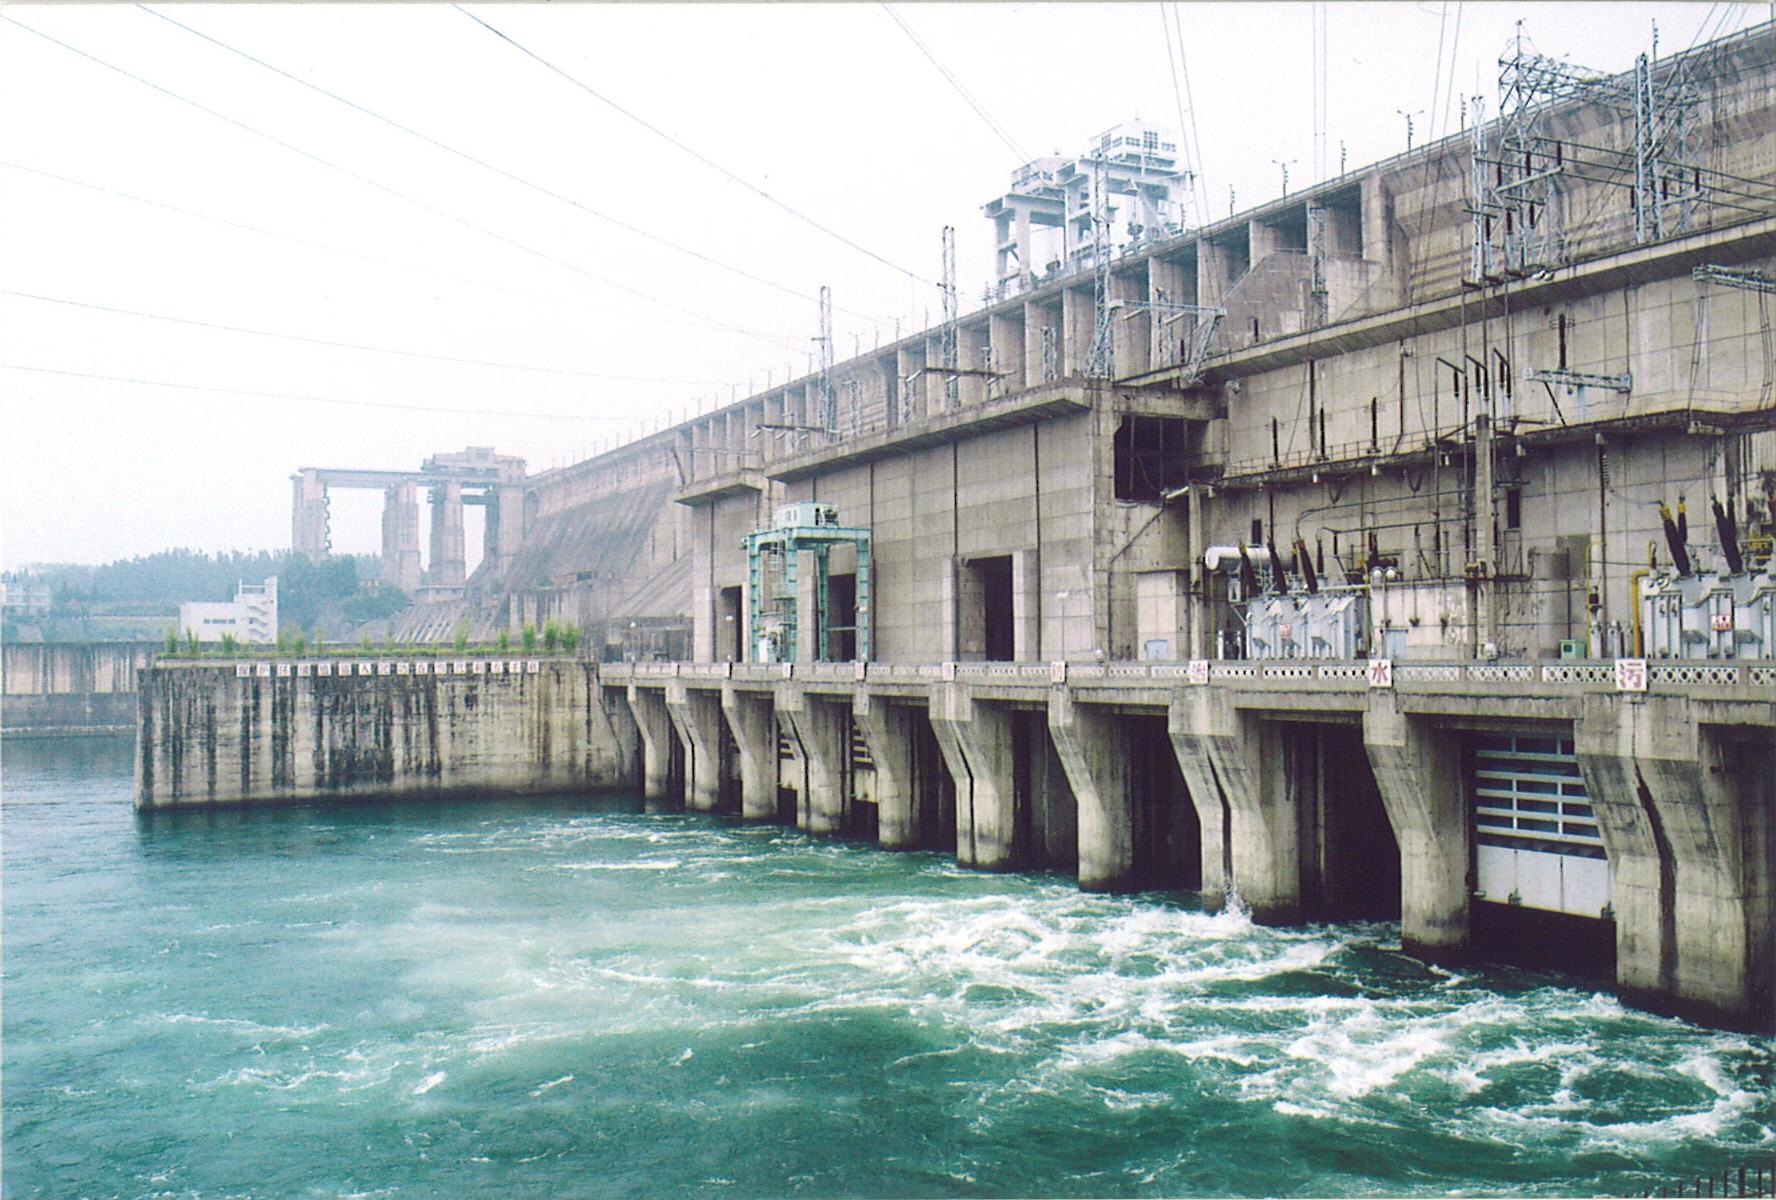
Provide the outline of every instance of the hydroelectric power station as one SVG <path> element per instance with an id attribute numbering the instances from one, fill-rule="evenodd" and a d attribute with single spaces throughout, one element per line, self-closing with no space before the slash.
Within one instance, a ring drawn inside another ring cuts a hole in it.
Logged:
<path id="1" fill-rule="evenodd" d="M 1466 131 L 1219 221 L 1184 228 L 1166 195 L 1177 166 L 1163 137 L 1113 130 L 1078 159 L 1031 162 L 992 205 L 1001 271 L 979 311 L 962 314 L 952 275 L 942 324 L 840 362 L 826 333 L 818 370 L 595 458 L 539 475 L 485 448 L 437 457 L 418 472 L 301 470 L 296 477 L 295 546 L 324 555 L 328 485 L 385 488 L 384 559 L 424 600 L 404 618 L 410 641 L 553 619 L 587 630 L 588 654 L 300 657 L 161 663 L 141 673 L 137 805 L 145 809 L 324 799 L 642 787 L 650 800 L 910 848 L 943 848 L 974 868 L 1068 870 L 1088 889 L 1187 889 L 1278 924 L 1357 915 L 1399 919 L 1408 952 L 1442 964 L 1482 955 L 1597 956 L 1629 1002 L 1719 1025 L 1776 1032 L 1776 338 L 1776 32 L 1768 25 L 1609 77 L 1521 49 L 1503 61 L 1497 110 L 1473 113 Z M 488 505 L 487 557 L 464 575 L 462 504 Z M 433 489 L 432 563 L 421 572 L 417 489 Z"/>

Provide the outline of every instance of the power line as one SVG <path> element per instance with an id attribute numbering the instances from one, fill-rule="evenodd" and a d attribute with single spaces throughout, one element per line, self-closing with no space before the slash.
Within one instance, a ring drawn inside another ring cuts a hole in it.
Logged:
<path id="1" fill-rule="evenodd" d="M 230 53 L 433 147 L 635 235 L 652 241 L 710 265 L 803 300 L 818 302 L 817 296 L 764 277 L 623 220 L 475 156 L 280 68 L 139 2 L 137 8 Z M 862 320 L 880 323 L 882 318 L 848 309 L 840 309 Z"/>
<path id="2" fill-rule="evenodd" d="M 359 401 L 307 394 L 266 391 L 184 383 L 51 368 L 11 363 L 0 363 L 0 369 L 159 388 L 337 405 L 349 407 L 385 409 L 423 413 L 533 419 L 592 421 L 625 424 L 641 424 L 646 418 L 612 416 L 599 414 L 550 413 L 459 408 L 446 406 L 414 405 L 385 401 Z"/>
<path id="3" fill-rule="evenodd" d="M 933 53 L 894 10 L 889 4 L 884 3 L 880 6 L 900 28 L 952 87 L 988 126 L 991 131 L 1012 151 L 1020 164 L 1032 161 L 1031 157 L 1017 146 L 1002 127 L 979 103 L 959 80 Z"/>
<path id="4" fill-rule="evenodd" d="M 628 310 L 513 288 L 491 281 L 439 271 L 428 267 L 403 262 L 248 224 L 214 214 L 207 213 L 9 161 L 0 161 L 0 167 L 23 172 L 99 193 L 296 245 L 349 257 L 371 263 L 501 292 L 511 295 L 600 313 L 633 316 Z M 664 316 L 647 318 L 661 323 L 690 324 Z"/>
<path id="5" fill-rule="evenodd" d="M 1208 223 L 1208 212 L 1204 198 L 1208 192 L 1208 184 L 1205 176 L 1206 168 L 1196 118 L 1196 110 L 1188 67 L 1187 55 L 1178 4 L 1174 2 L 1171 6 L 1171 16 L 1177 39 L 1179 68 L 1190 118 L 1190 141 L 1193 148 L 1194 160 L 1200 186 L 1196 189 L 1201 223 Z"/>
<path id="6" fill-rule="evenodd" d="M 6 21 L 74 54 L 225 123 L 419 208 L 514 248 L 662 307 L 688 315 L 699 321 L 777 345 L 799 347 L 799 343 L 751 330 L 687 309 L 586 269 L 541 250 L 500 234 L 379 182 L 199 103 L 7 16 L 0 14 L 0 21 Z"/>
<path id="7" fill-rule="evenodd" d="M 899 265 L 850 239 L 797 209 L 686 144 L 542 57 L 507 34 L 458 4 L 452 4 L 459 12 L 540 65 L 648 131 L 670 143 L 697 161 L 812 227 L 861 254 L 917 282 L 935 286 L 934 281 Z"/>
<path id="8" fill-rule="evenodd" d="M 8 289 L 0 289 L 0 295 L 108 313 L 214 330 L 351 350 L 452 363 L 601 380 L 719 386 L 728 381 L 614 374 L 538 366 L 493 360 L 486 360 L 377 346 L 225 324 Z"/>

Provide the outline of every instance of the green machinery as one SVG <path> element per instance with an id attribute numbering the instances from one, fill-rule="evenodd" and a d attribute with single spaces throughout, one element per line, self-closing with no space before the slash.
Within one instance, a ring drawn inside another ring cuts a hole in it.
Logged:
<path id="1" fill-rule="evenodd" d="M 771 529 L 754 531 L 741 539 L 748 558 L 749 599 L 746 633 L 746 653 L 753 662 L 794 661 L 797 656 L 801 614 L 799 596 L 802 551 L 811 553 L 815 573 L 812 616 L 815 660 L 830 661 L 842 634 L 854 634 L 856 661 L 871 659 L 871 533 L 869 529 L 840 526 L 835 506 L 806 501 L 777 509 Z M 854 546 L 856 554 L 855 591 L 849 604 L 836 603 L 829 561 L 834 547 Z"/>

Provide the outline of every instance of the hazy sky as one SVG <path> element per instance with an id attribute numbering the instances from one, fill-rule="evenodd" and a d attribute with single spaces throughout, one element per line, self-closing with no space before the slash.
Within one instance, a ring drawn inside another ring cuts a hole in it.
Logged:
<path id="1" fill-rule="evenodd" d="M 302 465 L 414 469 L 427 454 L 488 444 L 542 469 L 808 368 L 820 285 L 833 287 L 838 357 L 930 323 L 943 225 L 956 226 L 964 310 L 975 308 L 991 271 L 991 226 L 979 213 L 1021 161 L 878 4 L 768 5 L 469 5 L 467 9 L 592 90 L 840 236 L 832 237 L 702 163 L 447 5 L 26 5 L 0 7 L 0 464 L 4 562 L 100 561 L 179 545 L 214 550 L 287 547 L 291 472 Z M 1519 19 L 1539 50 L 1599 69 L 1625 69 L 1658 31 L 1664 53 L 1771 18 L 1770 5 L 1407 2 L 1327 5 L 1326 170 L 1336 174 L 1341 141 L 1352 167 L 1405 150 L 1405 111 L 1421 140 L 1454 128 L 1461 96 L 1496 93 L 1496 60 Z M 1180 107 L 1159 4 L 900 5 L 894 10 L 1026 155 L 1080 151 L 1094 133 L 1133 116 L 1177 127 Z M 1312 5 L 1176 4 L 1208 215 L 1274 199 L 1287 161 L 1292 191 L 1313 177 Z M 335 492 L 334 548 L 375 551 L 380 496 Z M 399 130 L 268 69 L 323 88 L 413 132 Z"/>

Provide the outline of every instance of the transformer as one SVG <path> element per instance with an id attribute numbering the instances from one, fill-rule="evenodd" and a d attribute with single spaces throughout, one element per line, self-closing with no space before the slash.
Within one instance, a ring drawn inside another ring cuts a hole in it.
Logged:
<path id="1" fill-rule="evenodd" d="M 1362 589 L 1351 588 L 1308 593 L 1300 590 L 1281 595 L 1258 595 L 1246 605 L 1246 632 L 1249 657 L 1256 659 L 1292 659 L 1315 658 L 1351 660 L 1362 657 L 1367 617 L 1366 597 Z"/>
<path id="2" fill-rule="evenodd" d="M 1682 576 L 1648 574 L 1641 577 L 1637 587 L 1642 651 L 1647 658 L 1684 659 L 1776 658 L 1776 577 L 1767 570 L 1763 573 L 1742 572 L 1735 574 L 1705 572 Z"/>

